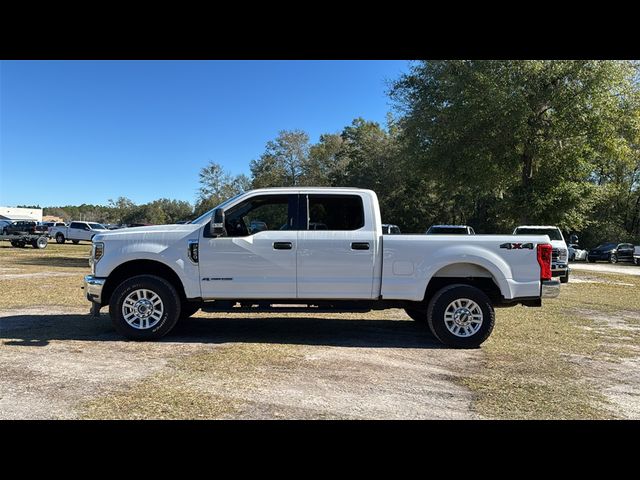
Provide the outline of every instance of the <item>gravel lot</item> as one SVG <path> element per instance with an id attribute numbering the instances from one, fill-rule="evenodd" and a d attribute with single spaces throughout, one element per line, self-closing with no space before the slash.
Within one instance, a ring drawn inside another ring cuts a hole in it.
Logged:
<path id="1" fill-rule="evenodd" d="M 624 263 L 612 264 L 601 262 L 603 263 L 570 262 L 570 268 L 573 270 L 578 271 L 601 272 L 623 274 L 624 275 L 640 276 L 640 266 L 637 266 L 630 263 Z"/>
<path id="2" fill-rule="evenodd" d="M 0 311 L 3 343 L 0 354 L 0 418 L 76 418 L 82 414 L 82 404 L 96 397 L 123 390 L 163 370 L 171 370 L 171 363 L 196 353 L 213 359 L 240 347 L 251 357 L 253 346 L 287 346 L 287 355 L 294 359 L 287 368 L 277 362 L 277 356 L 261 355 L 248 371 L 227 371 L 221 376 L 214 370 L 203 372 L 190 387 L 243 406 L 234 410 L 233 418 L 473 418 L 470 392 L 455 382 L 457 366 L 477 363 L 479 351 L 445 350 L 401 311 L 388 311 L 383 321 L 374 314 L 293 316 L 266 314 L 255 317 L 239 314 L 225 316 L 201 314 L 187 321 L 162 342 L 142 343 L 124 341 L 114 333 L 107 315 L 92 319 L 82 310 L 31 309 Z"/>

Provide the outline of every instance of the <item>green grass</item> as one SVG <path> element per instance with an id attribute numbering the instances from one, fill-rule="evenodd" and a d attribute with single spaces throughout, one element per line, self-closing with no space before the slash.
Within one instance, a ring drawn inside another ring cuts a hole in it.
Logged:
<path id="1" fill-rule="evenodd" d="M 14 248 L 7 242 L 0 242 L 0 309 L 40 306 L 64 306 L 84 307 L 89 305 L 81 289 L 83 276 L 90 273 L 89 260 L 91 244 L 58 244 L 50 242 L 47 248 L 41 250 L 30 248 Z M 13 275 L 29 275 L 21 277 L 13 277 Z"/>

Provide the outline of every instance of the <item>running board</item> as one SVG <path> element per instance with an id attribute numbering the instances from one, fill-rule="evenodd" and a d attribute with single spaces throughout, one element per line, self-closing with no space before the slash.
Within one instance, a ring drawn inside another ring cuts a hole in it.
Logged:
<path id="1" fill-rule="evenodd" d="M 368 312 L 372 309 L 363 306 L 331 305 L 298 304 L 300 305 L 290 304 L 273 304 L 257 303 L 251 304 L 243 302 L 242 303 L 236 302 L 232 304 L 232 302 L 216 301 L 217 302 L 206 303 L 201 307 L 201 311 L 212 313 L 220 312 L 237 313 L 266 312 L 297 313 L 317 313 L 340 312 L 350 312 L 363 313 Z"/>

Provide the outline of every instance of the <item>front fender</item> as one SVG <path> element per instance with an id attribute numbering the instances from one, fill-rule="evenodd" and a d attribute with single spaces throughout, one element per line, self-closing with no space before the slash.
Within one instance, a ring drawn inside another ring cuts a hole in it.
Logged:
<path id="1" fill-rule="evenodd" d="M 95 277 L 107 278 L 117 267 L 131 261 L 148 260 L 158 262 L 172 269 L 182 282 L 187 298 L 196 298 L 201 297 L 199 267 L 188 259 L 187 252 L 188 241 L 173 242 L 169 245 L 165 245 L 154 242 L 127 242 L 111 241 L 105 242 L 105 255 L 95 264 Z"/>

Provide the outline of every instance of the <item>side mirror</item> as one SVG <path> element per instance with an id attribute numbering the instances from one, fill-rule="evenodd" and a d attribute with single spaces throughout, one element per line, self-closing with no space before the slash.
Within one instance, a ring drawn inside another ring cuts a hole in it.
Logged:
<path id="1" fill-rule="evenodd" d="M 223 236 L 226 234 L 225 225 L 225 216 L 224 211 L 220 208 L 214 210 L 212 217 L 210 228 L 210 234 L 217 236 Z"/>

